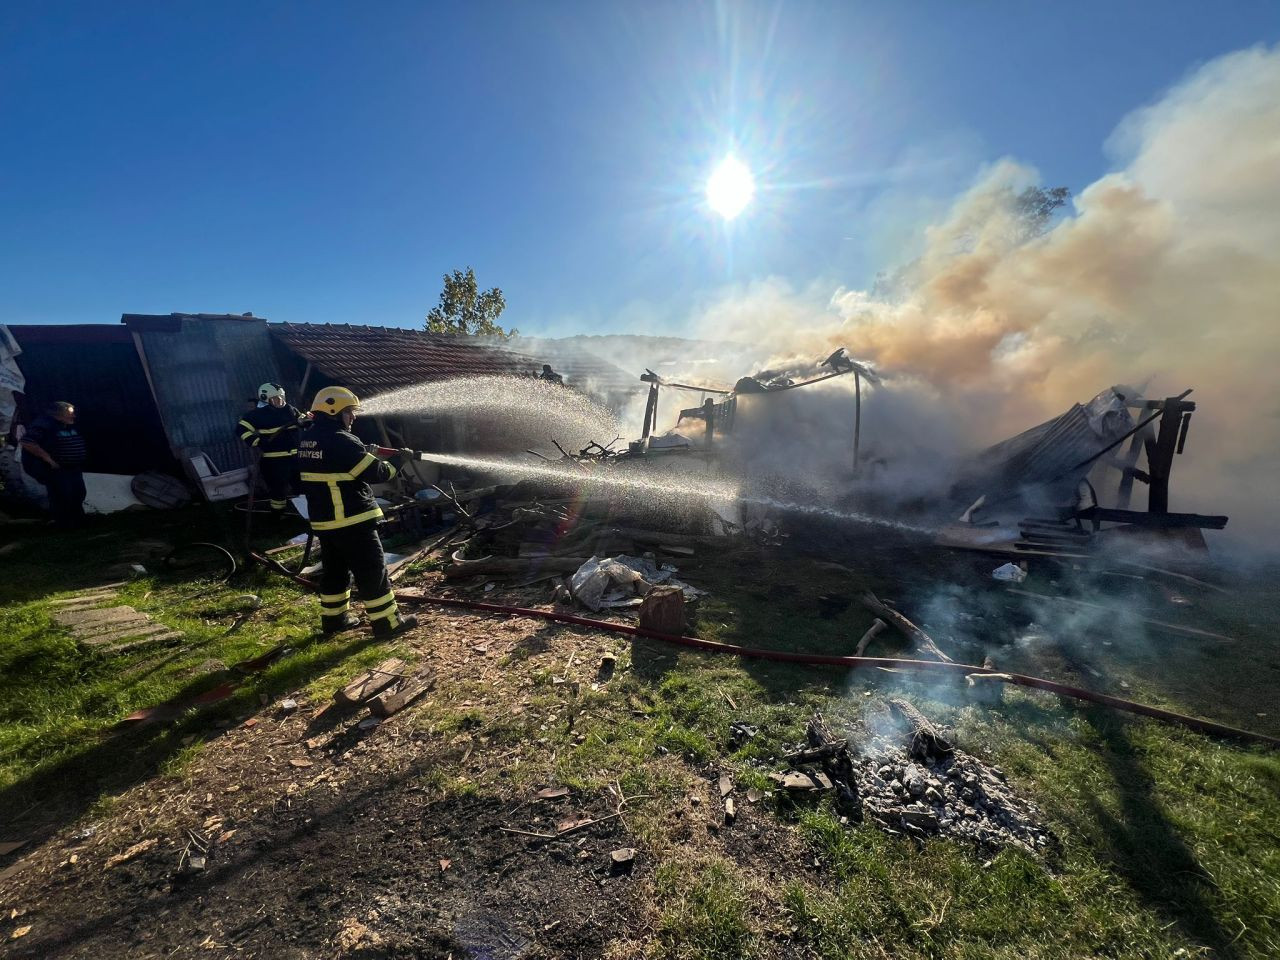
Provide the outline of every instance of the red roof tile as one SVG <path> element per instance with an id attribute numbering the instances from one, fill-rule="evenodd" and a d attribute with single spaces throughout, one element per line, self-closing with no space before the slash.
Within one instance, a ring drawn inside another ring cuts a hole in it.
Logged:
<path id="1" fill-rule="evenodd" d="M 462 336 L 430 334 L 416 330 L 340 324 L 302 324 L 282 323 L 269 326 L 272 336 L 336 382 L 348 387 L 364 397 L 411 385 L 468 376 L 528 374 L 541 368 L 532 358 L 482 346 Z"/>

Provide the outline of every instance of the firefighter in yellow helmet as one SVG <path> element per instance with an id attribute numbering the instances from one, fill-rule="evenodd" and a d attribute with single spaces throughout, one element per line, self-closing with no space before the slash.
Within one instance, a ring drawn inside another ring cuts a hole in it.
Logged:
<path id="1" fill-rule="evenodd" d="M 319 583 L 323 632 L 330 634 L 355 627 L 359 622 L 349 611 L 351 581 L 353 577 L 375 636 L 389 637 L 416 626 L 416 617 L 400 617 L 386 568 L 385 556 L 376 525 L 382 514 L 368 484 L 390 481 L 398 472 L 392 464 L 374 457 L 350 430 L 360 402 L 353 392 L 342 387 L 329 387 L 318 391 L 311 409 L 314 423 L 298 443 L 301 485 L 307 501 L 310 524 L 321 545 L 323 567 Z"/>
<path id="2" fill-rule="evenodd" d="M 269 495 L 271 510 L 278 516 L 283 516 L 290 494 L 296 490 L 298 483 L 298 468 L 297 451 L 301 428 L 306 422 L 306 416 L 287 402 L 284 388 L 278 383 L 264 383 L 259 387 L 256 407 L 238 422 L 236 432 L 240 439 L 260 452 L 260 473 Z"/>

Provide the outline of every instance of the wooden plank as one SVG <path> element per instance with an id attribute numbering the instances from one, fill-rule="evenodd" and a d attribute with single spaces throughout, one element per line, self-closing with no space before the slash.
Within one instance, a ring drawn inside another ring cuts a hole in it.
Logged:
<path id="1" fill-rule="evenodd" d="M 383 719 L 389 717 L 410 705 L 435 685 L 435 675 L 433 671 L 428 674 L 407 680 L 395 687 L 387 690 L 368 702 L 369 711 L 373 716 Z"/>
<path id="2" fill-rule="evenodd" d="M 1091 507 L 1081 511 L 1076 515 L 1083 519 L 1125 523 L 1153 527 L 1192 527 L 1210 529 L 1224 529 L 1229 518 L 1225 516 L 1214 516 L 1184 513 L 1156 513 L 1095 507 Z"/>
<path id="3" fill-rule="evenodd" d="M 55 612 L 55 620 L 65 626 L 73 626 L 77 624 L 91 622 L 103 624 L 114 621 L 123 621 L 136 618 L 143 615 L 129 606 L 119 606 L 115 607 L 97 608 L 85 610 L 72 609 Z"/>
<path id="4" fill-rule="evenodd" d="M 115 622 L 104 624 L 100 626 L 92 623 L 80 625 L 71 629 L 77 640 L 83 642 L 90 638 L 102 638 L 110 640 L 131 636 L 137 636 L 148 631 L 157 624 L 148 618 L 143 618 L 124 622 Z"/>
<path id="5" fill-rule="evenodd" d="M 139 639 L 160 634 L 169 631 L 169 627 L 160 623 L 148 622 L 144 627 L 98 633 L 79 637 L 80 643 L 87 647 L 100 647 L 127 638 L 135 638 Z"/>
<path id="6" fill-rule="evenodd" d="M 120 655 L 144 649 L 173 644 L 182 639 L 185 635 L 180 631 L 164 631 L 150 636 L 103 648 L 99 651 L 107 655 Z"/>
<path id="7" fill-rule="evenodd" d="M 114 590 L 78 594 L 71 597 L 57 599 L 50 601 L 53 606 L 63 607 L 90 604 L 101 603 L 119 596 L 119 591 Z"/>
<path id="8" fill-rule="evenodd" d="M 358 705 L 375 696 L 400 679 L 406 665 L 402 659 L 392 658 L 380 664 L 372 670 L 361 675 L 334 694 L 335 701 L 350 706 Z"/>

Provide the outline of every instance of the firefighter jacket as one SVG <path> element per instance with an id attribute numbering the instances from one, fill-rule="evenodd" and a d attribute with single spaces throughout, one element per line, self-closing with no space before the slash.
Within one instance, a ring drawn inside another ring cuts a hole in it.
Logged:
<path id="1" fill-rule="evenodd" d="M 383 514 L 375 501 L 369 484 L 386 482 L 397 476 L 395 467 L 367 452 L 358 438 L 343 429 L 338 420 L 317 414 L 314 424 L 303 434 L 298 450 L 301 485 L 307 500 L 310 524 L 313 531 L 321 533 L 375 521 Z"/>
<path id="2" fill-rule="evenodd" d="M 236 431 L 240 439 L 251 446 L 259 448 L 264 458 L 281 458 L 297 454 L 301 426 L 307 422 L 305 415 L 291 405 L 276 407 L 267 404 L 257 407 L 238 422 Z"/>

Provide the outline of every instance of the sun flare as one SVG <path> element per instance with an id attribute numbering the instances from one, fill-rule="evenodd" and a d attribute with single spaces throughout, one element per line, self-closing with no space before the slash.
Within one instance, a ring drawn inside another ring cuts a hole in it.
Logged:
<path id="1" fill-rule="evenodd" d="M 738 216 L 750 203 L 755 193 L 755 184 L 751 172 L 746 165 L 732 155 L 727 155 L 707 180 L 706 191 L 707 202 L 710 208 L 726 220 L 731 220 Z"/>

